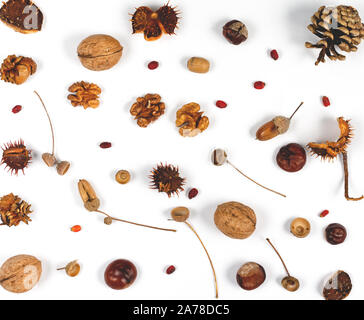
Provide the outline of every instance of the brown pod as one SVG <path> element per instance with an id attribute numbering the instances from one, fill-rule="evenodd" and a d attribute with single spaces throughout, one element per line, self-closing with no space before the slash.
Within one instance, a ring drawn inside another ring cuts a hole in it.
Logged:
<path id="1" fill-rule="evenodd" d="M 290 143 L 280 149 L 276 157 L 277 165 L 282 169 L 288 172 L 296 172 L 302 169 L 306 163 L 306 152 L 304 148 L 300 145 L 296 143 Z"/>
<path id="2" fill-rule="evenodd" d="M 342 225 L 338 223 L 334 223 L 329 225 L 328 225 L 325 231 L 326 236 L 326 240 L 331 244 L 333 245 L 337 245 L 343 243 L 345 240 L 347 236 L 347 232 L 345 227 Z"/>
<path id="3" fill-rule="evenodd" d="M 253 290 L 257 288 L 264 282 L 266 278 L 266 274 L 264 268 L 260 265 L 254 262 L 248 262 L 241 266 L 238 271 L 236 277 L 238 283 L 241 288 L 245 290 Z"/>
<path id="4" fill-rule="evenodd" d="M 118 40 L 108 35 L 102 34 L 95 34 L 97 35 L 92 35 L 83 40 L 79 45 L 77 50 L 79 58 L 83 66 L 88 69 L 95 71 L 100 71 L 109 69 L 116 65 L 119 61 L 122 55 L 123 48 Z"/>

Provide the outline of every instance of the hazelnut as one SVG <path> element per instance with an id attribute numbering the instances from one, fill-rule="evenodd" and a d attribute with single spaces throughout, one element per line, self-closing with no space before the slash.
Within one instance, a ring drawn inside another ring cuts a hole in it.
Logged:
<path id="1" fill-rule="evenodd" d="M 40 261 L 36 258 L 32 256 L 28 255 L 18 255 L 7 259 L 0 269 L 0 283 L 3 288 L 11 292 L 18 293 L 23 293 L 28 291 L 32 289 L 39 281 L 42 271 L 42 266 Z"/>
<path id="2" fill-rule="evenodd" d="M 200 57 L 193 57 L 188 60 L 187 65 L 188 69 L 192 72 L 199 73 L 206 73 L 209 71 L 210 65 L 209 61 L 207 59 Z"/>
<path id="3" fill-rule="evenodd" d="M 266 274 L 264 268 L 260 265 L 254 262 L 248 262 L 241 266 L 238 271 L 236 277 L 238 283 L 241 288 L 245 290 L 253 290 L 257 288 L 264 282 L 266 278 Z"/>
<path id="4" fill-rule="evenodd" d="M 280 149 L 276 157 L 277 165 L 282 169 L 288 172 L 296 172 L 302 169 L 306 162 L 306 152 L 304 148 L 300 145 L 296 143 L 290 143 Z"/>
<path id="5" fill-rule="evenodd" d="M 130 173 L 128 171 L 124 170 L 120 170 L 116 173 L 115 177 L 116 181 L 121 184 L 127 184 L 130 180 Z"/>
<path id="6" fill-rule="evenodd" d="M 116 65 L 119 61 L 122 55 L 123 48 L 118 40 L 108 35 L 100 34 L 95 34 L 97 35 L 92 35 L 83 40 L 79 45 L 77 50 L 79 59 L 84 67 L 90 70 L 96 71 L 100 71 L 109 69 Z"/>
<path id="7" fill-rule="evenodd" d="M 328 225 L 325 231 L 326 235 L 326 239 L 330 244 L 335 245 L 340 244 L 344 242 L 347 236 L 347 232 L 345 227 L 342 225 L 338 223 L 335 223 Z"/>
<path id="8" fill-rule="evenodd" d="M 309 221 L 303 218 L 297 218 L 293 220 L 290 227 L 291 233 L 295 236 L 299 238 L 303 238 L 307 236 L 310 232 L 310 225 Z"/>
<path id="9" fill-rule="evenodd" d="M 226 23 L 223 28 L 223 34 L 226 39 L 231 43 L 235 45 L 238 45 L 247 40 L 248 36 L 248 31 L 246 25 L 240 21 L 236 20 L 232 20 L 232 21 Z"/>
<path id="10" fill-rule="evenodd" d="M 255 231 L 256 225 L 256 215 L 252 209 L 238 202 L 228 202 L 222 204 L 218 206 L 215 212 L 214 219 L 215 224 L 219 230 L 229 237 L 236 239 L 243 239 L 247 238 Z"/>
<path id="11" fill-rule="evenodd" d="M 171 211 L 171 215 L 174 221 L 179 222 L 184 222 L 189 218 L 190 212 L 188 208 L 184 207 L 176 207 Z"/>

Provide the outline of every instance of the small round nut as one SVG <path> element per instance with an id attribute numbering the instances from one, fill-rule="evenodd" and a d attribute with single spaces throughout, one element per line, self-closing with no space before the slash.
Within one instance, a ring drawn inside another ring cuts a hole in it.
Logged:
<path id="1" fill-rule="evenodd" d="M 291 143 L 282 147 L 277 154 L 276 159 L 278 166 L 282 169 L 288 172 L 296 172 L 301 170 L 305 166 L 306 162 L 306 152 L 304 148 L 300 145 L 296 143 Z"/>
<path id="2" fill-rule="evenodd" d="M 343 243 L 347 237 L 347 233 L 346 228 L 342 225 L 338 223 L 333 223 L 328 225 L 325 231 L 326 235 L 326 239 L 329 243 L 333 245 L 337 245 Z"/>
<path id="3" fill-rule="evenodd" d="M 237 20 L 233 20 L 226 23 L 223 28 L 223 34 L 226 39 L 231 43 L 235 45 L 238 45 L 247 40 L 248 36 L 248 30 L 244 23 L 243 22 Z"/>
<path id="4" fill-rule="evenodd" d="M 184 222 L 189 218 L 190 214 L 190 212 L 188 208 L 184 207 L 175 207 L 171 212 L 172 219 L 177 222 Z"/>
<path id="5" fill-rule="evenodd" d="M 295 236 L 299 238 L 303 238 L 307 236 L 310 232 L 311 227 L 309 222 L 307 219 L 301 218 L 300 217 L 295 219 L 291 222 L 290 228 L 291 232 L 291 233 Z"/>
<path id="6" fill-rule="evenodd" d="M 120 170 L 116 173 L 115 177 L 116 181 L 121 184 L 127 184 L 130 180 L 130 173 L 128 171 L 124 170 Z"/>
<path id="7" fill-rule="evenodd" d="M 257 288 L 264 282 L 266 278 L 266 274 L 264 268 L 260 265 L 254 262 L 248 262 L 241 266 L 237 272 L 236 278 L 239 285 L 242 289 L 249 290 L 253 290 Z"/>
<path id="8" fill-rule="evenodd" d="M 118 40 L 108 35 L 102 34 L 95 34 L 97 35 L 92 35 L 83 40 L 79 45 L 77 50 L 79 59 L 84 67 L 90 70 L 96 71 L 100 71 L 109 69 L 116 65 L 119 61 L 122 55 L 123 48 Z"/>
<path id="9" fill-rule="evenodd" d="M 207 59 L 200 57 L 193 57 L 189 59 L 187 63 L 187 67 L 191 72 L 198 73 L 206 73 L 209 71 L 210 67 L 210 63 Z"/>

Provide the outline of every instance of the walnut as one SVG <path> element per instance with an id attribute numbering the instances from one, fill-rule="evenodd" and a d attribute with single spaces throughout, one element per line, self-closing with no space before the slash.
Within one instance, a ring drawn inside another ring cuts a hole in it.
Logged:
<path id="1" fill-rule="evenodd" d="M 100 104 L 98 95 L 102 93 L 100 87 L 95 84 L 82 81 L 81 82 L 77 82 L 70 86 L 68 90 L 75 94 L 69 94 L 68 97 L 74 107 L 79 106 L 83 106 L 85 110 L 90 107 L 93 108 L 97 108 Z"/>
<path id="2" fill-rule="evenodd" d="M 180 108 L 177 112 L 176 126 L 180 128 L 179 131 L 180 135 L 186 137 L 193 137 L 200 133 L 208 128 L 209 124 L 209 120 L 207 116 L 201 116 L 204 114 L 200 110 L 200 105 L 192 102 L 185 105 Z"/>
<path id="3" fill-rule="evenodd" d="M 3 62 L 0 69 L 1 79 L 8 82 L 19 85 L 23 83 L 27 80 L 29 76 L 34 74 L 37 69 L 37 64 L 30 58 L 25 57 L 21 56 L 17 57 L 16 55 L 9 55 Z"/>
<path id="4" fill-rule="evenodd" d="M 152 122 L 158 119 L 160 116 L 164 114 L 165 110 L 165 104 L 161 100 L 160 95 L 156 94 L 148 94 L 143 97 L 139 97 L 136 101 L 132 106 L 130 110 L 131 116 L 132 114 L 137 121 L 138 119 L 137 123 L 139 126 L 144 128 L 148 126 Z"/>

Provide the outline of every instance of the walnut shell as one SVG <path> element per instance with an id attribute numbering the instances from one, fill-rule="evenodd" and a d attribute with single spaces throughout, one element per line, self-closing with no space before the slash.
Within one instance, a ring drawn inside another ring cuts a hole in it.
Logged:
<path id="1" fill-rule="evenodd" d="M 83 40 L 79 45 L 77 50 L 79 59 L 84 67 L 91 70 L 96 71 L 100 71 L 109 69 L 116 65 L 119 61 L 122 55 L 123 48 L 118 40 L 108 35 L 100 34 L 95 34 L 97 35 L 92 35 Z"/>
<path id="2" fill-rule="evenodd" d="M 32 289 L 38 282 L 40 278 L 42 272 L 42 268 L 41 261 L 34 257 L 29 255 L 18 255 L 8 259 L 2 266 L 0 270 L 0 283 L 3 288 L 11 292 L 18 293 L 23 293 L 28 291 Z"/>
<path id="3" fill-rule="evenodd" d="M 229 237 L 236 239 L 243 239 L 247 238 L 255 231 L 256 225 L 256 216 L 253 210 L 249 207 L 242 204 L 238 202 L 228 202 L 222 204 L 218 206 L 215 212 L 214 219 L 215 224 L 219 230 Z"/>

